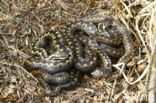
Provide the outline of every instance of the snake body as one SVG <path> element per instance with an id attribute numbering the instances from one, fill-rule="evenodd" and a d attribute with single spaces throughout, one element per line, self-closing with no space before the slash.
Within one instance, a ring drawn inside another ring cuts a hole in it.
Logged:
<path id="1" fill-rule="evenodd" d="M 110 18 L 112 17 L 96 15 L 92 15 L 92 16 L 84 18 L 83 19 L 87 21 L 90 21 L 94 23 L 99 23 L 99 22 L 101 23 L 102 22 L 102 26 L 103 24 L 106 25 L 101 21 L 110 21 L 109 20 L 112 22 L 108 24 L 107 22 L 105 23 L 112 26 L 110 27 L 112 27 L 118 31 L 113 30 L 114 33 L 108 33 L 108 35 L 110 34 L 114 34 L 111 36 L 107 36 L 107 35 L 102 36 L 98 36 L 96 37 L 97 41 L 104 42 L 106 44 L 113 46 L 117 46 L 121 44 L 122 43 L 123 43 L 125 50 L 125 54 L 119 59 L 118 63 L 128 63 L 132 58 L 132 56 L 133 58 L 135 54 L 135 50 L 133 45 L 132 44 L 133 42 L 130 31 L 126 28 L 126 26 L 122 24 L 119 20 L 115 19 Z M 104 26 L 102 30 L 103 31 L 104 31 L 108 28 L 105 28 L 110 26 Z M 111 30 L 112 30 L 111 28 L 110 30 L 110 31 L 107 32 L 112 32 Z"/>
<path id="2" fill-rule="evenodd" d="M 53 39 L 48 41 L 52 41 L 52 43 L 56 49 L 58 51 L 56 51 L 52 54 L 45 58 L 41 60 L 30 62 L 28 62 L 28 66 L 29 64 L 33 69 L 38 68 L 43 70 L 51 74 L 53 74 L 61 72 L 66 71 L 72 66 L 73 62 L 73 54 L 71 53 L 71 49 L 65 45 L 65 41 L 63 39 L 62 35 L 59 34 L 61 33 L 54 31 L 56 32 L 52 31 L 48 31 L 50 32 L 45 33 L 43 37 L 42 38 L 44 41 L 41 42 L 46 42 L 46 38 L 48 38 Z M 41 44 L 41 43 L 37 43 L 38 45 Z M 42 43 L 43 44 L 41 45 L 45 44 L 46 43 Z"/>
<path id="3" fill-rule="evenodd" d="M 52 75 L 43 71 L 40 69 L 32 71 L 32 74 L 38 79 L 40 83 L 43 87 L 45 90 L 45 94 L 51 96 L 57 96 L 63 88 L 64 89 L 71 89 L 75 88 L 78 83 L 83 76 L 83 74 L 78 71 L 76 71 L 73 69 L 69 70 L 71 71 L 66 72 L 62 72 L 55 74 Z"/>
<path id="4" fill-rule="evenodd" d="M 74 30 L 71 31 L 73 32 L 71 33 L 71 32 L 67 33 L 63 33 L 65 34 L 65 38 L 69 47 L 73 50 L 74 58 L 74 65 L 76 69 L 82 72 L 88 72 L 93 70 L 93 68 L 94 70 L 97 64 L 97 57 L 95 53 L 93 52 L 91 52 L 91 50 L 84 51 L 84 49 L 82 45 L 82 44 L 79 39 L 75 38 L 76 37 L 72 34 L 73 33 L 74 33 Z M 87 22 L 86 24 L 81 21 L 76 21 L 76 22 L 75 26 L 73 23 L 72 28 L 75 29 L 75 31 L 77 27 L 77 31 L 78 30 L 82 28 L 85 29 L 83 30 L 88 30 L 92 31 L 90 29 L 91 23 L 89 26 Z M 82 22 L 82 27 L 81 26 L 79 22 Z M 67 28 L 66 30 L 70 31 L 71 30 Z M 92 34 L 94 32 L 89 32 L 87 32 Z"/>
<path id="5" fill-rule="evenodd" d="M 135 53 L 135 50 L 132 44 L 132 39 L 129 31 L 119 20 L 113 19 L 111 17 L 94 15 L 69 22 L 65 28 L 60 31 L 49 31 L 44 34 L 39 40 L 34 48 L 35 52 L 33 53 L 37 55 L 41 58 L 34 61 L 30 61 L 26 63 L 35 71 L 37 75 L 38 71 L 42 74 L 42 78 L 40 79 L 41 83 L 45 88 L 45 92 L 49 95 L 54 96 L 58 95 L 61 89 L 70 88 L 75 87 L 80 79 L 84 73 L 90 73 L 95 70 L 98 65 L 100 60 L 100 68 L 104 75 L 109 76 L 110 72 L 112 72 L 112 65 L 110 57 L 113 58 L 119 59 L 118 63 L 122 62 L 127 63 L 131 60 Z M 51 89 L 51 83 L 55 88 Z M 82 34 L 78 32 L 82 30 Z M 98 57 L 100 59 L 98 62 Z"/>

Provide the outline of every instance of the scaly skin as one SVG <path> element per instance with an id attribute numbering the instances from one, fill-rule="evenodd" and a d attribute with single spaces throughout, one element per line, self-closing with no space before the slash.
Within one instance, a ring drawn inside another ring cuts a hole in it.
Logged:
<path id="1" fill-rule="evenodd" d="M 37 70 L 42 71 L 35 74 L 42 75 L 43 76 L 39 80 L 46 90 L 45 89 L 46 94 L 54 96 L 58 95 L 61 89 L 71 88 L 76 86 L 78 82 L 80 77 L 82 78 L 82 72 L 89 73 L 95 70 L 99 62 L 97 58 L 100 58 L 100 68 L 102 68 L 102 71 L 105 76 L 109 76 L 112 70 L 112 65 L 110 57 L 114 58 L 119 59 L 118 63 L 123 63 L 121 62 L 127 63 L 131 60 L 135 53 L 135 50 L 132 44 L 132 40 L 129 30 L 118 20 L 110 18 L 112 17 L 94 15 L 92 16 L 73 21 L 70 22 L 65 28 L 60 31 L 49 31 L 44 34 L 37 43 L 34 49 L 34 54 L 40 57 L 31 61 L 25 62 L 31 67 L 33 72 Z M 76 34 L 77 31 L 81 31 L 85 32 L 83 36 L 80 33 Z M 50 85 L 56 87 L 52 89 Z M 85 34 L 85 39 L 81 38 L 84 36 Z M 53 50 L 49 49 L 52 48 Z"/>

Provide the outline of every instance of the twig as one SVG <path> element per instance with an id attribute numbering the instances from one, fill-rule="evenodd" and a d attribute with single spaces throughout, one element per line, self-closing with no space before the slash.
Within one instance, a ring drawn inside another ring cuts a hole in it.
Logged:
<path id="1" fill-rule="evenodd" d="M 148 76 L 150 76 L 148 88 L 150 90 L 148 94 L 148 99 L 149 103 L 156 103 L 155 90 L 154 86 L 155 88 L 156 86 L 156 40 L 155 42 L 153 52 L 151 56 L 151 61 L 149 65 L 149 69 L 150 71 L 149 75 L 151 72 L 151 75 Z"/>
<path id="2" fill-rule="evenodd" d="M 151 43 L 152 52 L 150 60 L 149 69 L 150 71 L 147 78 L 147 84 L 149 92 L 148 93 L 148 102 L 152 103 L 156 103 L 156 98 L 155 94 L 156 90 L 155 92 L 156 82 L 156 39 L 155 41 L 156 37 L 156 30 L 155 17 L 156 13 L 155 8 L 156 10 L 155 6 L 152 13 L 153 14 L 150 22 L 150 29 L 149 27 L 150 31 L 149 29 L 151 36 L 150 34 L 151 40 L 150 45 Z"/>
<path id="3" fill-rule="evenodd" d="M 123 76 L 125 80 L 128 84 L 132 85 L 138 82 L 144 77 L 145 77 L 145 76 L 147 73 L 149 69 L 150 68 L 146 68 L 142 74 L 134 81 L 133 82 L 129 81 L 129 80 L 125 73 L 124 72 L 123 67 L 121 70 L 120 66 L 119 68 L 120 64 L 115 64 L 117 65 L 113 65 L 116 69 L 120 71 L 120 72 Z"/>

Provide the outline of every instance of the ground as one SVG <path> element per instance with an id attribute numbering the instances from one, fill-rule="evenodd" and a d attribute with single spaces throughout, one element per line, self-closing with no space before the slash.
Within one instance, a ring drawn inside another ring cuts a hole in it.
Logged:
<path id="1" fill-rule="evenodd" d="M 154 42 L 153 29 L 154 28 L 152 23 L 154 12 L 154 5 L 156 4 L 154 0 L 145 0 L 141 1 L 133 0 L 122 0 L 118 1 L 112 0 L 109 1 L 105 0 L 0 0 L 0 103 L 55 103 L 105 103 L 103 102 L 112 103 L 117 102 L 122 103 L 127 101 L 131 102 L 136 101 L 148 101 L 148 94 L 147 89 L 149 82 L 149 73 L 147 73 L 148 65 L 152 65 L 151 61 Z M 91 78 L 86 75 L 82 82 L 76 89 L 68 91 L 63 91 L 59 96 L 55 97 L 50 97 L 43 94 L 43 88 L 39 85 L 38 81 L 32 74 L 27 71 L 23 65 L 25 60 L 30 57 L 30 53 L 32 46 L 39 37 L 46 31 L 52 29 L 60 28 L 63 23 L 67 23 L 67 21 L 83 17 L 92 13 L 100 12 L 106 10 L 112 11 L 116 17 L 120 19 L 131 31 L 134 38 L 136 38 L 133 45 L 137 45 L 138 50 L 135 56 L 128 66 L 128 70 L 121 73 L 122 78 L 114 78 L 114 82 L 107 82 L 105 78 L 99 79 Z"/>

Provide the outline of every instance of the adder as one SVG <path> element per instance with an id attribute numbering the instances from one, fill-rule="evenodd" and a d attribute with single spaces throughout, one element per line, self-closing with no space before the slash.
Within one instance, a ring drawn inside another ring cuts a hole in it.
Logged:
<path id="1" fill-rule="evenodd" d="M 61 89 L 68 88 L 76 86 L 78 82 L 83 75 L 82 74 L 94 71 L 100 62 L 100 67 L 103 74 L 108 76 L 112 70 L 112 65 L 110 57 L 115 58 L 120 58 L 118 64 L 122 62 L 127 63 L 131 60 L 135 53 L 135 50 L 132 44 L 132 40 L 131 35 L 129 31 L 119 20 L 113 19 L 110 17 L 104 16 L 100 16 L 92 15 L 94 16 L 87 17 L 72 21 L 65 26 L 61 31 L 57 31 L 53 30 L 46 32 L 39 40 L 34 47 L 34 54 L 37 58 L 31 61 L 26 62 L 32 69 L 35 73 L 33 74 L 41 74 L 40 80 L 42 84 L 46 89 L 46 93 L 53 96 L 58 95 Z M 87 36 L 87 40 L 82 40 L 81 36 L 78 31 L 84 31 L 83 35 Z M 55 85 L 55 89 L 51 89 L 49 84 Z M 100 59 L 98 62 L 98 57 Z"/>

